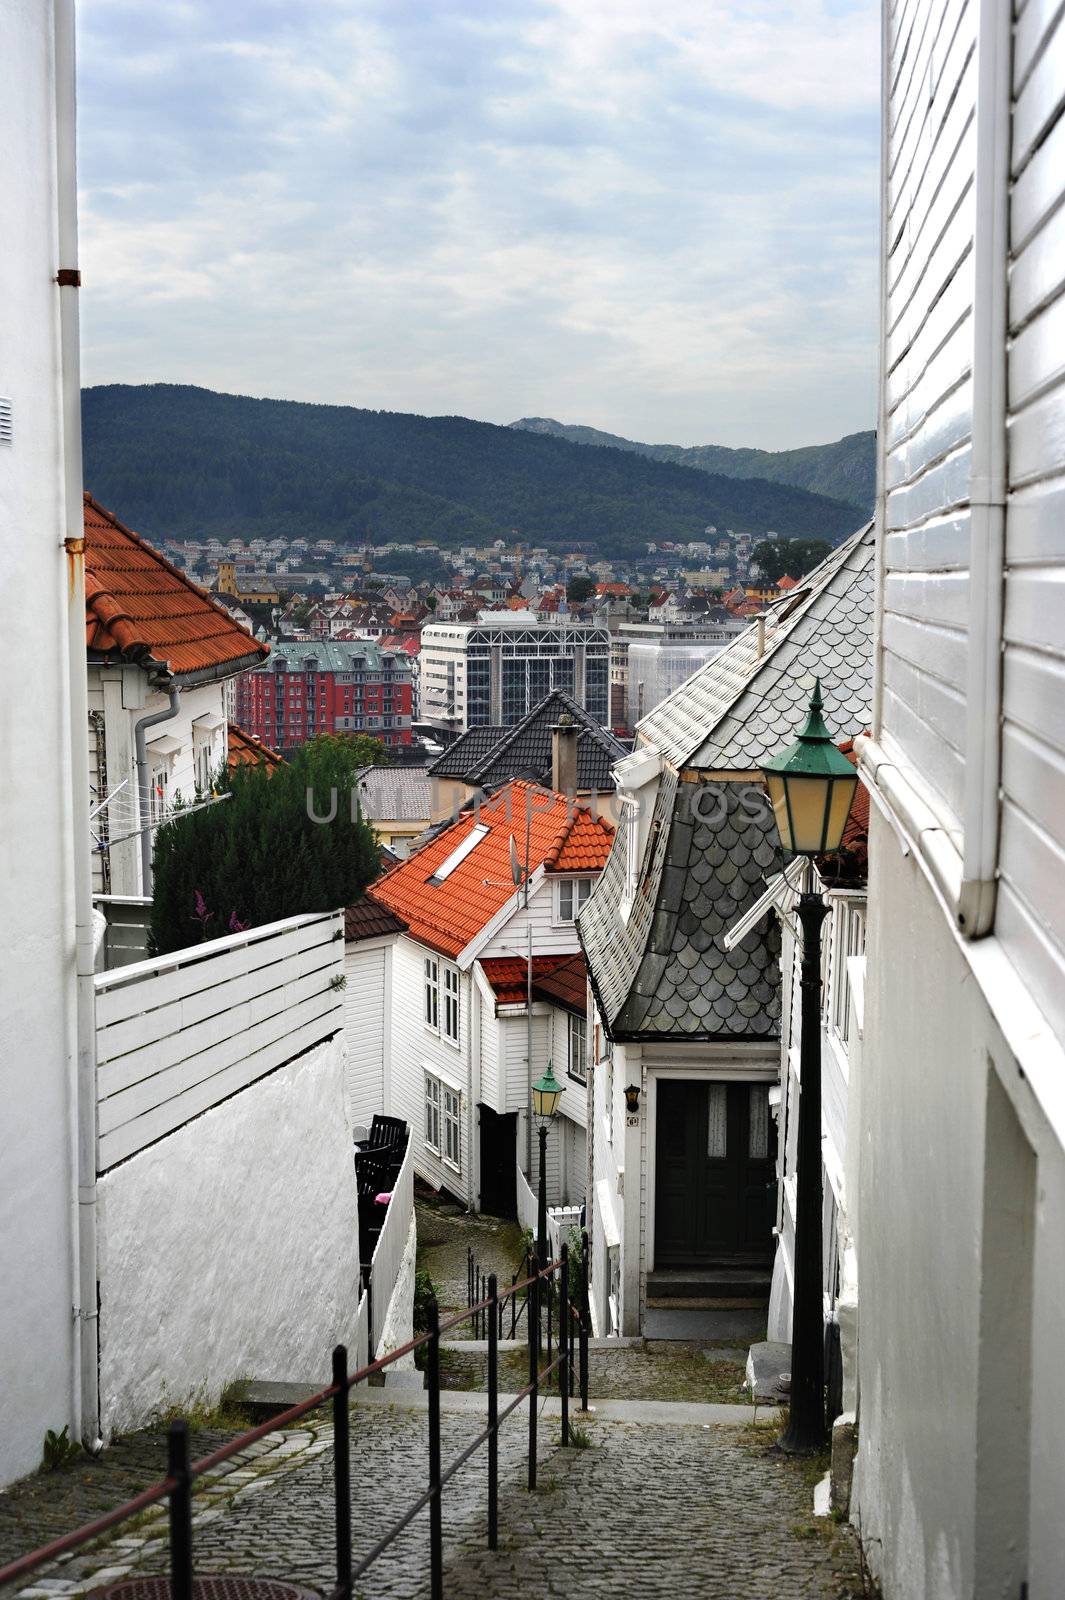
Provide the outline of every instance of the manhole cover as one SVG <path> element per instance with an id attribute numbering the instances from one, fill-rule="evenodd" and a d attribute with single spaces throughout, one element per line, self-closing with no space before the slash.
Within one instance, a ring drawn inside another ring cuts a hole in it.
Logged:
<path id="1" fill-rule="evenodd" d="M 193 1578 L 193 1600 L 320 1600 L 316 1592 L 290 1583 L 270 1579 L 230 1575 L 206 1575 Z M 171 1600 L 171 1585 L 168 1577 L 146 1577 L 127 1579 L 89 1591 L 92 1596 L 117 1600 Z"/>

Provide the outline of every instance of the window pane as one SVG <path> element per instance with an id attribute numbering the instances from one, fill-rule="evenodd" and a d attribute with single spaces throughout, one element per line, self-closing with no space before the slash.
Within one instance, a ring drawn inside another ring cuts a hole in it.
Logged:
<path id="1" fill-rule="evenodd" d="M 709 1084 L 708 1093 L 708 1121 L 707 1154 L 709 1159 L 723 1159 L 727 1152 L 727 1084 L 721 1083 Z"/>
<path id="2" fill-rule="evenodd" d="M 559 908 L 560 920 L 570 922 L 573 918 L 573 883 L 569 881 L 564 881 L 559 883 Z"/>
<path id="3" fill-rule="evenodd" d="M 750 1116 L 749 1155 L 751 1159 L 764 1159 L 768 1158 L 769 1136 L 769 1116 L 768 1085 L 752 1085 L 750 1089 Z"/>

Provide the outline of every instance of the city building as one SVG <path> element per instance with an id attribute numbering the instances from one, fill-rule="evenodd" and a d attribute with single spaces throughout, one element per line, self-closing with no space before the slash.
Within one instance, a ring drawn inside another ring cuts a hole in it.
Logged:
<path id="1" fill-rule="evenodd" d="M 357 782 L 359 807 L 365 820 L 371 824 L 378 839 L 397 858 L 406 857 L 415 841 L 428 829 L 430 818 L 430 781 L 425 766 L 368 766 L 360 772 Z"/>
<path id="2" fill-rule="evenodd" d="M 610 632 L 604 627 L 576 623 L 562 617 L 552 622 L 539 622 L 531 611 L 481 612 L 476 623 L 433 623 L 422 628 L 420 666 L 420 718 L 445 731 L 458 732 L 480 725 L 508 726 L 518 722 L 554 689 L 562 689 L 602 725 L 609 721 Z"/>
<path id="3" fill-rule="evenodd" d="M 392 747 L 411 743 L 411 661 L 404 650 L 387 651 L 370 641 L 316 641 L 274 644 L 267 665 L 238 679 L 236 694 L 236 720 L 255 738 L 284 754 L 319 734 L 365 733 Z"/>
<path id="4" fill-rule="evenodd" d="M 624 699 L 619 696 L 614 709 L 624 715 L 615 718 L 615 726 L 633 727 L 671 694 L 706 661 L 726 647 L 747 626 L 743 619 L 730 615 L 721 608 L 716 608 L 703 622 L 681 623 L 623 622 L 614 638 L 619 682 L 621 678 L 621 664 L 618 658 L 624 655 Z"/>

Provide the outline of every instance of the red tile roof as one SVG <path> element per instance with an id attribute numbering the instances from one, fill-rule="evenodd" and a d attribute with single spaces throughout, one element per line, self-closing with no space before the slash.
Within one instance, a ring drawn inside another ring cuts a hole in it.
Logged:
<path id="1" fill-rule="evenodd" d="M 457 956 L 515 894 L 511 870 L 511 838 L 519 861 L 524 864 L 526 827 L 528 822 L 530 873 L 543 865 L 545 871 L 598 873 L 606 862 L 614 831 L 581 806 L 570 806 L 564 797 L 519 780 L 506 785 L 487 802 L 465 813 L 375 884 L 372 897 L 404 918 L 414 938 L 447 955 Z M 432 882 L 434 873 L 478 825 L 488 830 L 443 881 Z"/>
<path id="2" fill-rule="evenodd" d="M 858 885 L 866 882 L 868 870 L 868 837 L 870 802 L 869 792 L 860 780 L 856 790 L 838 854 L 830 858 L 823 858 L 819 864 L 819 871 L 823 881 L 845 885 Z M 857 756 L 851 738 L 840 743 L 839 748 L 851 763 L 857 767 Z"/>
<path id="3" fill-rule="evenodd" d="M 242 663 L 253 667 L 268 655 L 268 649 L 168 561 L 86 493 L 84 504 L 86 616 L 86 645 L 91 651 L 158 665 L 176 676 L 214 670 L 222 677 Z"/>
<path id="4" fill-rule="evenodd" d="M 270 769 L 283 764 L 283 757 L 235 723 L 231 721 L 228 724 L 228 740 L 227 765 L 230 771 L 246 765 L 261 765 Z"/>
<path id="5" fill-rule="evenodd" d="M 578 953 L 567 955 L 533 956 L 532 979 L 533 998 L 544 998 L 581 1014 L 586 1012 L 586 969 L 583 956 Z M 519 958 L 482 958 L 479 963 L 496 996 L 497 1005 L 525 1005 L 528 982 L 527 962 Z"/>

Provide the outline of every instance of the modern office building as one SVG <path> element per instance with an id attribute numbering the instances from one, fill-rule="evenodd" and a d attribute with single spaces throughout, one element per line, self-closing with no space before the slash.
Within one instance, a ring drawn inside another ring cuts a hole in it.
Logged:
<path id="1" fill-rule="evenodd" d="M 603 726 L 609 720 L 610 634 L 606 627 L 572 622 L 564 616 L 549 622 L 539 622 L 531 611 L 482 612 L 476 623 L 434 623 L 422 629 L 420 661 L 420 716 L 438 729 L 458 733 L 475 726 L 515 724 L 554 690 L 563 690 Z"/>
<path id="2" fill-rule="evenodd" d="M 243 675 L 236 683 L 236 720 L 243 729 L 282 754 L 321 734 L 365 733 L 392 747 L 411 743 L 411 667 L 405 650 L 385 651 L 369 640 L 352 641 L 318 641 L 274 644 L 265 667 Z"/>
<path id="3" fill-rule="evenodd" d="M 747 625 L 749 618 L 730 617 L 701 623 L 623 623 L 615 636 L 614 677 L 614 721 L 616 726 L 631 729 L 684 682 L 709 659 L 727 646 Z"/>

